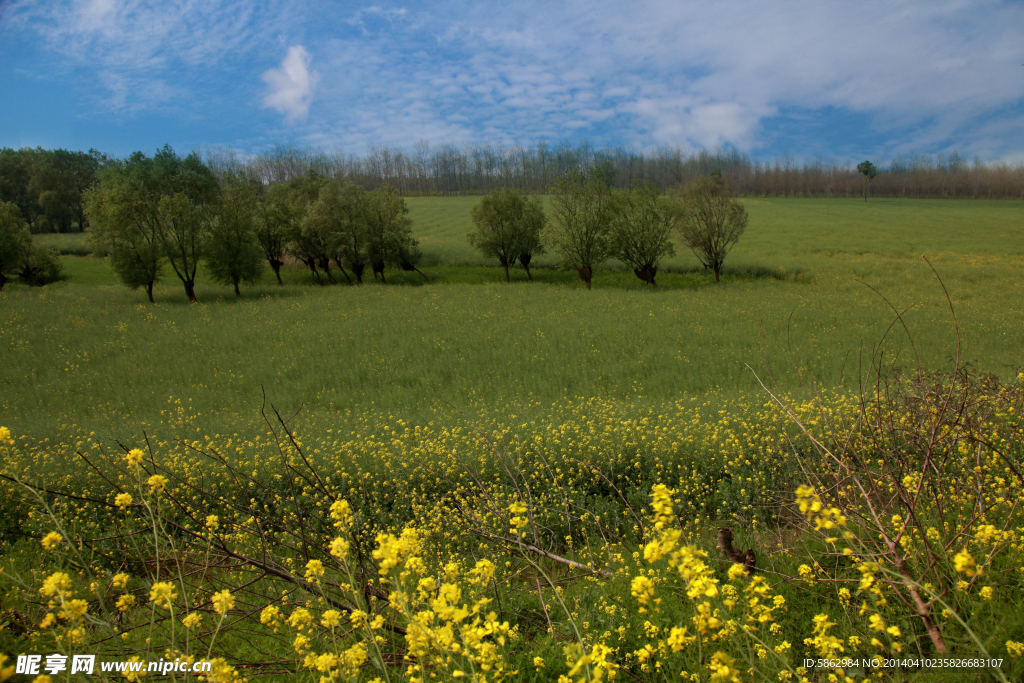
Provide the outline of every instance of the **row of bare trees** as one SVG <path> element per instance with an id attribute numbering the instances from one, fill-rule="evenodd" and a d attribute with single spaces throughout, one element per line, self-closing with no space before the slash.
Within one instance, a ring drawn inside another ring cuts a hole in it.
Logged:
<path id="1" fill-rule="evenodd" d="M 860 197 L 866 178 L 857 171 L 856 164 L 819 158 L 800 162 L 789 156 L 769 161 L 757 161 L 735 150 L 690 152 L 674 146 L 641 152 L 623 147 L 596 149 L 586 142 L 573 146 L 567 141 L 551 147 L 543 141 L 531 146 L 429 144 L 422 141 L 409 150 L 379 146 L 362 155 L 316 149 L 279 146 L 257 155 L 243 155 L 227 147 L 201 150 L 202 159 L 220 176 L 230 171 L 260 178 L 267 184 L 287 182 L 312 170 L 324 177 L 349 180 L 369 190 L 385 184 L 395 187 L 403 196 L 485 194 L 501 187 L 531 193 L 543 193 L 557 180 L 573 172 L 601 172 L 614 188 L 630 188 L 638 181 L 649 182 L 664 191 L 717 171 L 729 180 L 739 196 L 796 197 Z M 871 183 L 871 196 L 917 198 L 1024 199 L 1024 164 L 988 163 L 956 154 L 898 156 L 882 167 Z"/>

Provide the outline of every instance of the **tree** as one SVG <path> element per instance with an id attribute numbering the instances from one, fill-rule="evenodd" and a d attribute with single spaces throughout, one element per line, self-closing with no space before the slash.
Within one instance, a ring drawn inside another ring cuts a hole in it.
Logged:
<path id="1" fill-rule="evenodd" d="M 638 182 L 633 189 L 615 193 L 615 204 L 611 226 L 611 255 L 632 267 L 637 277 L 645 282 L 655 285 L 655 276 L 662 258 L 674 255 L 674 247 L 671 239 L 674 229 L 674 220 L 669 202 L 661 194 L 654 184 Z"/>
<path id="2" fill-rule="evenodd" d="M 18 207 L 13 202 L 2 202 L 0 206 L 0 292 L 10 276 L 22 268 L 31 250 L 32 240 L 28 225 L 24 220 Z"/>
<path id="3" fill-rule="evenodd" d="M 61 280 L 66 279 L 57 251 L 53 249 L 48 249 L 32 245 L 23 261 L 19 274 L 19 279 L 23 282 L 32 286 L 41 286 Z"/>
<path id="4" fill-rule="evenodd" d="M 367 207 L 368 197 L 365 190 L 351 182 L 332 182 L 321 192 L 320 201 L 311 209 L 319 215 L 325 215 L 324 220 L 329 220 L 331 224 L 329 232 L 329 250 L 337 264 L 351 284 L 351 280 L 344 268 L 345 263 L 353 270 L 358 284 L 362 284 L 362 276 L 369 259 L 369 236 L 367 220 Z"/>
<path id="5" fill-rule="evenodd" d="M 310 208 L 318 199 L 320 192 L 327 181 L 311 169 L 306 175 L 295 178 L 288 183 L 287 200 L 287 212 L 289 224 L 287 232 L 289 253 L 304 263 L 314 275 L 319 283 L 323 284 L 318 268 L 324 268 L 329 282 L 335 282 L 330 272 L 330 255 L 328 249 L 328 237 L 325 231 L 320 230 L 321 224 L 305 220 Z"/>
<path id="6" fill-rule="evenodd" d="M 419 257 L 418 242 L 412 237 L 411 220 L 408 216 L 408 208 L 396 189 L 389 185 L 383 185 L 367 194 L 366 214 L 367 238 L 367 256 L 375 277 L 379 274 L 383 283 L 387 284 L 384 272 L 387 263 L 394 263 L 406 270 L 415 270 L 423 275 L 416 267 L 416 261 Z"/>
<path id="7" fill-rule="evenodd" d="M 864 200 L 867 202 L 869 182 L 877 175 L 877 169 L 871 162 L 866 160 L 857 165 L 857 171 L 865 176 L 864 189 Z"/>
<path id="8" fill-rule="evenodd" d="M 167 145 L 153 156 L 153 178 L 160 192 L 158 207 L 158 236 L 172 269 L 182 282 L 189 301 L 193 303 L 197 301 L 194 289 L 196 273 L 202 254 L 204 237 L 216 213 L 216 205 L 219 198 L 219 186 L 215 176 L 194 153 L 182 159 Z"/>
<path id="9" fill-rule="evenodd" d="M 0 202 L 12 202 L 19 208 L 22 217 L 28 224 L 31 233 L 34 229 L 37 218 L 42 213 L 37 201 L 37 195 L 32 193 L 29 188 L 35 159 L 42 151 L 28 148 L 17 150 L 6 148 L 0 150 Z"/>
<path id="10" fill-rule="evenodd" d="M 259 193 L 254 214 L 254 218 L 257 241 L 263 252 L 265 258 L 273 270 L 279 285 L 284 285 L 280 273 L 287 245 L 289 224 L 291 219 L 288 198 L 288 186 L 277 184 Z"/>
<path id="11" fill-rule="evenodd" d="M 530 278 L 529 265 L 533 253 L 543 253 L 543 247 L 540 241 L 540 233 L 544 225 L 543 209 L 538 199 L 530 200 L 523 193 L 507 188 L 497 190 L 487 195 L 470 210 L 475 229 L 467 234 L 467 241 L 486 257 L 497 258 L 505 270 L 506 282 L 510 281 L 509 268 L 519 258 Z"/>
<path id="12" fill-rule="evenodd" d="M 230 170 L 225 177 L 225 185 L 221 192 L 220 201 L 215 218 L 210 224 L 204 251 L 207 266 L 214 280 L 221 283 L 233 285 L 236 297 L 240 297 L 239 282 L 254 283 L 258 281 L 263 272 L 263 253 L 257 240 L 255 216 L 259 187 L 257 183 L 235 175 Z"/>
<path id="13" fill-rule="evenodd" d="M 698 178 L 681 187 L 676 196 L 677 200 L 673 212 L 683 240 L 706 268 L 714 271 L 716 282 L 720 282 L 720 273 L 725 257 L 741 236 L 747 224 L 747 214 L 742 204 L 732 200 L 732 185 L 719 174 Z"/>
<path id="14" fill-rule="evenodd" d="M 154 284 L 159 281 L 166 259 L 158 234 L 159 224 L 158 205 L 159 195 L 154 188 L 147 188 L 145 166 L 150 162 L 140 152 L 125 161 L 112 162 L 100 172 L 98 183 L 85 193 L 84 202 L 86 215 L 91 225 L 90 240 L 99 251 L 109 252 L 112 267 L 123 284 L 132 289 L 145 288 L 150 302 L 154 302 L 153 293 Z"/>
<path id="15" fill-rule="evenodd" d="M 593 267 L 607 258 L 610 249 L 609 234 L 612 211 L 612 194 L 604 179 L 593 175 L 588 178 L 578 171 L 572 171 L 557 181 L 551 191 L 552 220 L 548 225 L 544 240 L 554 248 L 567 266 L 575 269 L 589 290 L 592 286 Z"/>

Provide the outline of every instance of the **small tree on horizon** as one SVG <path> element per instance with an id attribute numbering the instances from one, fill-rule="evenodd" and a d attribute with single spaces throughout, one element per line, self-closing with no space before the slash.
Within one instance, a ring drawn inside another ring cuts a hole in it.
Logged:
<path id="1" fill-rule="evenodd" d="M 676 204 L 673 211 L 683 240 L 706 268 L 714 272 L 716 282 L 720 282 L 720 272 L 726 256 L 745 230 L 747 223 L 747 214 L 742 204 L 732 199 L 733 193 L 731 183 L 720 174 L 698 178 L 683 186 L 676 194 Z"/>
<path id="2" fill-rule="evenodd" d="M 877 168 L 869 161 L 866 160 L 857 165 L 857 170 L 865 176 L 864 189 L 864 200 L 866 203 L 868 196 L 868 190 L 870 181 L 877 175 Z"/>

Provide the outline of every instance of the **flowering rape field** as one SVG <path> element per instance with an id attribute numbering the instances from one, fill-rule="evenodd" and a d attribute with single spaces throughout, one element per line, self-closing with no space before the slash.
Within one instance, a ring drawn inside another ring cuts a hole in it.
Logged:
<path id="1" fill-rule="evenodd" d="M 17 654 L 95 654 L 120 661 L 214 661 L 204 680 L 413 681 L 703 681 L 1020 680 L 1024 675 L 1024 519 L 1021 514 L 1024 308 L 1013 300 L 1023 281 L 1020 255 L 962 241 L 930 257 L 951 299 L 925 261 L 893 253 L 820 250 L 813 239 L 776 263 L 765 255 L 783 252 L 782 237 L 739 255 L 751 274 L 765 261 L 801 277 L 737 277 L 716 288 L 665 275 L 663 289 L 647 292 L 615 274 L 588 293 L 574 283 L 458 284 L 470 267 L 437 265 L 427 286 L 311 288 L 292 272 L 289 286 L 261 286 L 238 303 L 200 286 L 198 305 L 142 304 L 134 293 L 102 283 L 101 260 L 66 261 L 93 277 L 36 290 L 8 286 L 0 298 L 0 680 L 72 680 L 68 670 L 17 672 Z M 95 675 L 145 680 L 155 673 L 130 671 Z"/>

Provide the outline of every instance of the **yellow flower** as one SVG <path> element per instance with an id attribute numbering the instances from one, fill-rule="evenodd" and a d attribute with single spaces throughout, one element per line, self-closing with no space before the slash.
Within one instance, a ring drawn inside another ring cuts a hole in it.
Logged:
<path id="1" fill-rule="evenodd" d="M 338 559 L 342 559 L 347 555 L 350 545 L 346 540 L 340 537 L 336 537 L 331 543 L 330 548 L 330 554 Z"/>
<path id="2" fill-rule="evenodd" d="M 133 503 L 133 498 L 131 494 L 127 493 L 120 493 L 115 497 L 114 502 L 116 506 L 123 509 L 129 506 Z"/>
<path id="3" fill-rule="evenodd" d="M 349 503 L 343 499 L 339 499 L 332 504 L 330 508 L 330 515 L 332 519 L 336 520 L 335 527 L 351 526 L 354 520 L 354 518 Z"/>
<path id="4" fill-rule="evenodd" d="M 0 426 L 0 443 L 8 444 L 13 445 L 14 441 L 11 437 L 11 433 L 7 427 Z M 2 663 L 1 659 L 0 663 Z"/>
<path id="5" fill-rule="evenodd" d="M 323 613 L 321 623 L 325 628 L 335 628 L 339 626 L 341 615 L 339 611 L 335 610 L 328 610 Z"/>
<path id="6" fill-rule="evenodd" d="M 1006 643 L 1007 650 L 1011 657 L 1020 657 L 1024 656 L 1024 643 L 1008 640 Z"/>
<path id="7" fill-rule="evenodd" d="M 993 596 L 994 592 L 991 586 L 986 586 L 981 589 L 979 594 L 983 599 L 987 600 L 991 600 Z"/>
<path id="8" fill-rule="evenodd" d="M 197 627 L 201 624 L 202 619 L 202 615 L 198 612 L 191 612 L 183 619 L 181 623 L 187 628 L 191 629 Z"/>
<path id="9" fill-rule="evenodd" d="M 41 543 L 44 549 L 48 551 L 51 550 L 59 544 L 64 539 L 61 535 L 55 531 L 51 531 L 42 538 Z"/>
<path id="10" fill-rule="evenodd" d="M 545 667 L 544 659 L 538 656 L 539 657 L 534 657 L 533 662 L 534 667 L 538 669 Z"/>
<path id="11" fill-rule="evenodd" d="M 40 590 L 40 594 L 47 597 L 53 597 L 66 594 L 71 589 L 71 578 L 67 573 L 57 572 L 52 574 L 44 580 L 43 585 Z"/>
<path id="12" fill-rule="evenodd" d="M 134 595 L 126 593 L 121 595 L 115 604 L 119 612 L 125 612 L 136 604 L 136 598 Z"/>
<path id="13" fill-rule="evenodd" d="M 206 521 L 206 527 L 212 531 L 216 531 L 220 526 L 219 521 L 219 516 L 211 514 L 207 516 Z"/>
<path id="14" fill-rule="evenodd" d="M 171 583 L 165 582 L 160 582 L 153 584 L 148 598 L 158 607 L 165 607 L 169 608 L 172 602 L 177 596 L 174 591 L 174 587 Z"/>
<path id="15" fill-rule="evenodd" d="M 305 578 L 310 581 L 318 579 L 324 575 L 325 571 L 322 562 L 316 559 L 307 561 L 306 567 Z"/>
<path id="16" fill-rule="evenodd" d="M 216 612 L 221 615 L 225 615 L 228 611 L 234 607 L 235 603 L 235 598 L 231 595 L 230 591 L 225 589 L 214 594 L 211 598 L 211 602 Z"/>
<path id="17" fill-rule="evenodd" d="M 59 615 L 62 618 L 69 621 L 76 621 L 86 614 L 88 609 L 88 604 L 86 600 L 77 599 L 65 601 L 64 608 Z"/>
<path id="18" fill-rule="evenodd" d="M 152 475 L 147 481 L 148 485 L 150 486 L 151 492 L 159 493 L 159 492 L 163 491 L 167 483 L 167 479 L 162 475 Z"/>
<path id="19" fill-rule="evenodd" d="M 112 579 L 112 586 L 116 589 L 123 589 L 127 584 L 130 578 L 128 574 L 122 573 L 117 573 Z"/>
<path id="20" fill-rule="evenodd" d="M 969 577 L 972 577 L 979 573 L 976 567 L 976 563 L 973 557 L 965 549 L 954 555 L 954 568 L 958 573 L 962 573 Z"/>
<path id="21" fill-rule="evenodd" d="M 133 448 L 127 453 L 125 457 L 128 462 L 134 465 L 137 465 L 141 463 L 144 457 L 143 451 L 137 448 Z"/>

